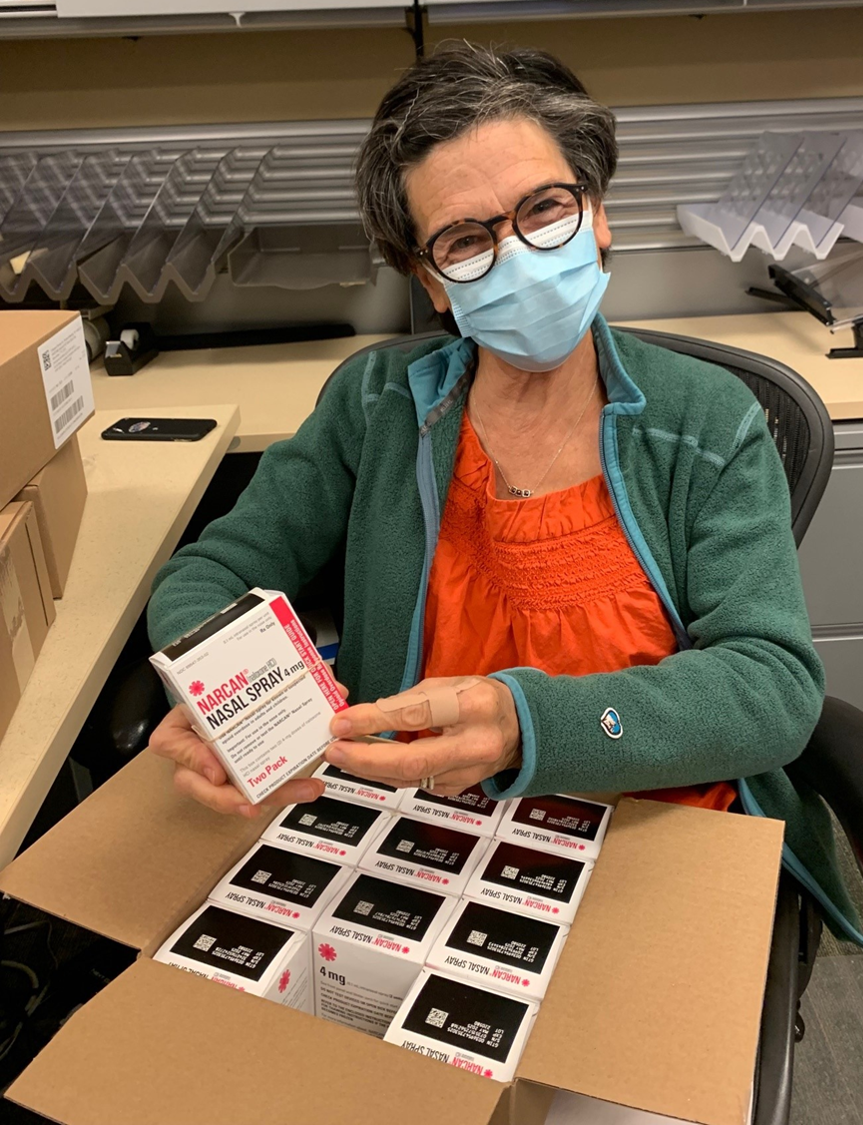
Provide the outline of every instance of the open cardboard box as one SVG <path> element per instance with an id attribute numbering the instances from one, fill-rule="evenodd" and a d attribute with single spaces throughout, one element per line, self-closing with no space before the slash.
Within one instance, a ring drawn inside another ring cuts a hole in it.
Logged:
<path id="1" fill-rule="evenodd" d="M 542 1122 L 557 1088 L 705 1125 L 744 1125 L 747 1121 L 783 834 L 781 823 L 624 798 L 615 813 L 600 857 L 512 1085 L 498 1084 L 310 1016 L 152 962 L 150 955 L 260 835 L 263 822 L 222 818 L 176 794 L 169 764 L 144 753 L 0 873 L 0 889 L 17 898 L 142 951 L 136 962 L 75 1014 L 7 1092 L 10 1099 L 67 1125 L 282 1125 L 288 1120 L 323 1125 L 441 1125 L 536 1124 Z"/>

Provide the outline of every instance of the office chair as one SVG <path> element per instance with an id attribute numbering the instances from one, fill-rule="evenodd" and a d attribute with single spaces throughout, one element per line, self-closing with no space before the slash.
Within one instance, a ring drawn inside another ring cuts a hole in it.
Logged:
<path id="1" fill-rule="evenodd" d="M 791 497 L 793 535 L 799 546 L 827 484 L 833 461 L 833 431 L 828 413 L 813 389 L 794 371 L 772 359 L 722 345 L 644 329 L 625 329 L 644 341 L 723 366 L 746 383 L 762 405 L 786 473 Z M 790 1112 L 794 1046 L 804 1033 L 798 1005 L 810 978 L 823 926 L 814 900 L 784 871 L 780 882 L 763 1009 L 754 1090 L 753 1125 L 787 1125 Z M 828 803 L 845 831 L 863 872 L 863 713 L 847 703 L 827 697 L 819 724 L 802 756 L 789 769 L 789 774 L 814 788 Z M 100 778 L 113 772 L 146 746 L 150 733 L 167 709 L 150 667 L 144 660 L 115 687 L 104 711 L 104 732 L 97 745 L 115 747 L 110 763 L 101 751 Z M 297 605 L 330 604 L 338 621 L 343 584 L 341 560 L 337 559 L 298 599 Z M 366 347 L 349 359 L 376 349 L 397 348 L 408 353 L 421 342 L 442 337 L 440 332 L 428 332 Z M 320 391 L 319 400 L 343 364 L 335 370 Z M 94 731 L 90 730 L 86 740 L 92 748 Z"/>

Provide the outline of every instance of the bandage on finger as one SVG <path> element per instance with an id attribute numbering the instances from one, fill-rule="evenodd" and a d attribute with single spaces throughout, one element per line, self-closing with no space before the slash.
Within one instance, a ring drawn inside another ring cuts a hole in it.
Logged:
<path id="1" fill-rule="evenodd" d="M 458 689 L 448 685 L 430 685 L 425 689 L 412 691 L 376 701 L 378 708 L 386 714 L 409 707 L 427 703 L 429 708 L 429 727 L 436 728 L 451 726 L 458 722 L 459 712 Z"/>

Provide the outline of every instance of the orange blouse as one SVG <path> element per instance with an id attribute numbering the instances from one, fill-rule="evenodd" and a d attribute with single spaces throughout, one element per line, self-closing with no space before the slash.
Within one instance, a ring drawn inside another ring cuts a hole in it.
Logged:
<path id="1" fill-rule="evenodd" d="M 610 494 L 601 475 L 565 490 L 514 502 L 495 497 L 493 467 L 465 413 L 452 478 L 430 576 L 424 634 L 424 676 L 485 675 L 508 667 L 532 666 L 552 675 L 582 675 L 614 671 L 636 665 L 655 665 L 678 648 L 661 602 L 637 561 L 616 518 Z M 737 796 L 731 784 L 719 783 L 651 792 L 650 797 L 726 810 Z"/>

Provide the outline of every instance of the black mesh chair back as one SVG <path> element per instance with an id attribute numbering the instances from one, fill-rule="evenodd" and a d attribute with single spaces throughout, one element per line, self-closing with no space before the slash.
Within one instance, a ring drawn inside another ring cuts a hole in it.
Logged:
<path id="1" fill-rule="evenodd" d="M 761 405 L 784 467 L 791 497 L 793 535 L 798 546 L 801 542 L 828 482 L 833 461 L 834 445 L 832 425 L 824 404 L 810 385 L 797 373 L 778 361 L 739 349 L 702 340 L 640 328 L 620 328 L 646 342 L 722 366 L 746 383 Z M 438 338 L 443 342 L 447 338 L 436 331 L 405 337 L 399 337 L 361 349 L 347 360 L 372 351 L 394 348 L 408 352 L 421 343 Z M 333 377 L 343 365 L 335 370 L 319 392 L 318 402 Z"/>
<path id="2" fill-rule="evenodd" d="M 791 497 L 793 534 L 798 547 L 801 542 L 828 482 L 833 461 L 834 443 L 832 424 L 824 404 L 810 385 L 797 373 L 778 361 L 740 349 L 696 339 L 639 328 L 624 330 L 646 342 L 722 366 L 745 382 L 761 405 L 784 467 Z"/>

